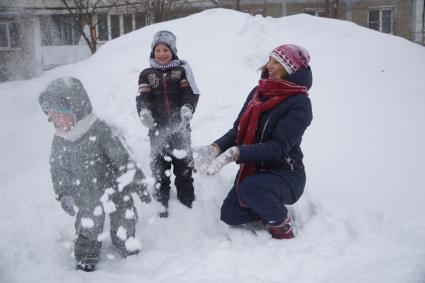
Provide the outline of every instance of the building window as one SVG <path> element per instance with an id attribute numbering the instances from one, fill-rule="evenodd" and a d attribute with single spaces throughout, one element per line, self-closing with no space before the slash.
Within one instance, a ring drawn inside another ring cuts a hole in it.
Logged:
<path id="1" fill-rule="evenodd" d="M 108 16 L 105 14 L 98 14 L 97 17 L 97 39 L 100 41 L 107 41 L 108 39 Z"/>
<path id="2" fill-rule="evenodd" d="M 0 49 L 15 49 L 19 48 L 21 44 L 20 39 L 20 24 L 16 22 L 0 22 Z"/>
<path id="3" fill-rule="evenodd" d="M 133 14 L 121 14 L 123 15 L 115 14 L 110 15 L 104 14 L 97 14 L 97 25 L 98 41 L 105 41 L 116 38 L 124 34 L 126 34 L 134 30 L 142 27 L 146 25 L 145 13 L 137 13 Z"/>
<path id="4" fill-rule="evenodd" d="M 133 14 L 126 14 L 124 15 L 123 16 L 124 34 L 126 34 L 132 31 L 133 31 Z"/>
<path id="5" fill-rule="evenodd" d="M 263 15 L 264 13 L 264 9 L 260 8 L 252 8 L 248 9 L 243 9 L 243 12 L 247 13 L 253 16 L 258 15 Z"/>
<path id="6" fill-rule="evenodd" d="M 50 16 L 40 16 L 41 42 L 43 46 L 62 45 L 77 45 L 81 37 L 81 33 L 75 28 L 77 24 L 71 15 L 54 15 Z"/>
<path id="7" fill-rule="evenodd" d="M 325 17 L 325 10 L 323 9 L 306 8 L 303 12 L 310 15 L 322 17 Z"/>
<path id="8" fill-rule="evenodd" d="M 146 25 L 146 17 L 144 13 L 136 13 L 135 15 L 134 13 L 135 19 L 135 29 L 138 29 Z"/>
<path id="9" fill-rule="evenodd" d="M 112 39 L 116 38 L 120 36 L 120 16 L 118 15 L 112 15 L 110 16 L 111 30 L 111 39 Z"/>
<path id="10" fill-rule="evenodd" d="M 368 23 L 369 28 L 386 33 L 393 33 L 394 17 L 394 8 L 392 7 L 387 7 L 383 8 L 374 8 L 369 10 Z"/>

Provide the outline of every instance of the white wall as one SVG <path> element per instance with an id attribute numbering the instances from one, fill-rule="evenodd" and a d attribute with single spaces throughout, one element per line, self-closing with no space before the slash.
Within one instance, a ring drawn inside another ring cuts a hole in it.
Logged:
<path id="1" fill-rule="evenodd" d="M 413 2 L 413 11 L 412 22 L 413 20 L 412 27 L 412 31 L 414 35 L 413 41 L 417 42 L 421 42 L 423 41 L 424 31 L 424 19 L 423 21 L 424 13 L 424 0 L 417 0 Z"/>
<path id="2" fill-rule="evenodd" d="M 60 65 L 75 63 L 84 59 L 88 58 L 91 54 L 90 50 L 85 42 L 80 41 L 79 45 L 73 45 L 51 46 L 41 46 L 40 51 L 41 49 L 41 62 L 44 69 L 49 68 Z"/>

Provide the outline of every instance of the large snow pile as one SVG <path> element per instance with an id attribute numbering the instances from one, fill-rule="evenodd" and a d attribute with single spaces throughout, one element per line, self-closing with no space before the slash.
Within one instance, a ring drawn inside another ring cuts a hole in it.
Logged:
<path id="1" fill-rule="evenodd" d="M 400 38 L 359 27 L 351 23 L 302 15 L 273 19 L 219 9 L 207 11 L 185 18 L 149 26 L 112 41 L 104 46 L 92 57 L 77 64 L 57 68 L 32 81 L 0 83 L 0 174 L 1 222 L 0 245 L 0 283 L 50 282 L 294 282 L 345 282 L 425 283 L 425 125 L 425 101 L 423 80 L 425 73 L 425 48 Z M 149 173 L 149 146 L 146 129 L 138 121 L 135 106 L 138 73 L 147 66 L 152 34 L 161 29 L 169 29 L 177 35 L 177 47 L 180 58 L 189 60 L 202 94 L 192 124 L 193 145 L 208 144 L 225 132 L 232 124 L 246 96 L 259 78 L 258 68 L 265 63 L 272 48 L 283 43 L 298 43 L 311 52 L 314 81 L 310 96 L 313 103 L 314 119 L 303 140 L 308 181 L 304 197 L 291 209 L 295 212 L 298 234 L 293 241 L 274 241 L 266 231 L 232 228 L 219 221 L 220 205 L 232 183 L 237 169 L 236 165 L 229 165 L 214 177 L 194 176 L 197 199 L 191 211 L 178 203 L 174 191 L 170 205 L 170 218 L 164 219 L 157 217 L 158 204 L 142 205 L 137 203 L 140 216 L 136 236 L 143 246 L 141 255 L 119 260 L 108 238 L 104 240 L 102 258 L 96 273 L 75 272 L 72 256 L 73 219 L 64 213 L 54 198 L 48 163 L 53 129 L 40 109 L 37 101 L 39 92 L 54 78 L 71 75 L 83 80 L 98 115 L 121 128 L 144 170 Z"/>

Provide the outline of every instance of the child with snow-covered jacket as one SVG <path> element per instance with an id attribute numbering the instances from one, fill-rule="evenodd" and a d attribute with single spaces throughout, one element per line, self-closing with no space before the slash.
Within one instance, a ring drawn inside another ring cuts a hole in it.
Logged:
<path id="1" fill-rule="evenodd" d="M 140 199 L 146 203 L 151 200 L 145 184 L 141 183 L 144 178 L 143 173 L 130 158 L 129 154 L 119 137 L 109 125 L 99 119 L 92 111 L 92 105 L 85 89 L 79 80 L 73 77 L 54 79 L 39 96 L 39 100 L 41 107 L 55 127 L 55 134 L 52 144 L 50 162 L 52 182 L 56 198 L 60 203 L 65 212 L 72 216 L 76 216 L 75 227 L 77 236 L 74 248 L 74 252 L 78 270 L 93 271 L 99 259 L 105 217 L 105 213 L 109 213 L 110 221 L 110 235 L 113 243 L 124 257 L 138 252 L 139 244 L 135 238 L 135 227 L 137 220 L 137 214 L 131 194 L 133 192 L 139 195 Z M 74 206 L 79 209 L 75 212 Z"/>
<path id="2" fill-rule="evenodd" d="M 229 131 L 209 146 L 200 147 L 195 153 L 195 167 L 201 172 L 211 175 L 215 174 L 228 163 L 234 161 L 238 163 L 240 167 L 233 186 L 223 203 L 221 209 L 221 220 L 230 225 L 238 225 L 262 219 L 272 237 L 278 239 L 286 239 L 293 238 L 294 234 L 286 205 L 295 203 L 303 194 L 306 178 L 303 162 L 303 154 L 300 147 L 303 135 L 312 120 L 312 108 L 308 93 L 312 83 L 312 73 L 309 64 L 310 55 L 304 48 L 291 44 L 286 44 L 275 48 L 271 53 L 269 60 L 263 68 L 262 78 L 248 96 L 238 117 Z"/>
<path id="3" fill-rule="evenodd" d="M 164 206 L 165 210 L 159 216 L 168 217 L 168 203 L 170 196 L 170 190 L 171 164 L 175 178 L 175 184 L 179 201 L 190 209 L 195 198 L 192 174 L 192 168 L 188 165 L 192 158 L 190 134 L 190 121 L 195 110 L 199 96 L 199 92 L 196 86 L 191 69 L 187 62 L 181 60 L 177 57 L 176 38 L 170 31 L 159 31 L 154 35 L 150 57 L 150 68 L 144 69 L 140 74 L 138 83 L 139 93 L 136 99 L 137 111 L 143 124 L 148 128 L 151 147 L 151 169 L 156 182 L 155 198 Z"/>

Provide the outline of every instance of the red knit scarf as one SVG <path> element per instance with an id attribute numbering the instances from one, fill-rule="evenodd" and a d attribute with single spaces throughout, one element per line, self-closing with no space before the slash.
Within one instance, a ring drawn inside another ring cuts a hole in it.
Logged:
<path id="1" fill-rule="evenodd" d="M 240 119 L 236 142 L 237 146 L 242 144 L 246 145 L 255 144 L 256 132 L 261 114 L 266 111 L 274 107 L 293 95 L 300 94 L 308 95 L 308 91 L 306 87 L 297 85 L 285 80 L 261 79 L 255 94 L 252 99 L 248 104 Z M 237 193 L 240 205 L 245 208 L 247 206 L 240 200 L 239 193 L 239 183 L 246 177 L 256 173 L 256 166 L 254 161 L 249 163 L 241 164 L 237 185 Z"/>

